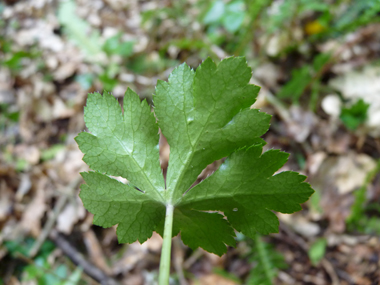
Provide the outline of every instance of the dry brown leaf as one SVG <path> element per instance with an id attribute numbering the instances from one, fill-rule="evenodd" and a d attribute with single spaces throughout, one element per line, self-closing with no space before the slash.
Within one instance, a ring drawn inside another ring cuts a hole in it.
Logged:
<path id="1" fill-rule="evenodd" d="M 279 220 L 283 222 L 293 229 L 295 231 L 305 237 L 314 237 L 318 235 L 321 231 L 321 229 L 319 225 L 310 221 L 304 217 L 298 214 L 295 214 L 291 215 L 287 214 L 277 213 Z"/>
<path id="2" fill-rule="evenodd" d="M 58 68 L 53 74 L 54 78 L 59 81 L 61 81 L 73 75 L 76 70 L 77 70 L 78 64 L 79 63 L 73 62 L 67 62 L 58 67 Z"/>
<path id="3" fill-rule="evenodd" d="M 46 209 L 45 198 L 45 190 L 47 182 L 47 178 L 41 178 L 38 183 L 36 188 L 36 192 L 32 201 L 27 206 L 23 214 L 22 218 L 20 222 L 21 226 L 25 231 L 26 233 L 30 233 L 36 237 L 40 235 L 41 229 L 41 220 L 44 214 Z"/>
<path id="4" fill-rule="evenodd" d="M 28 164 L 32 165 L 36 165 L 39 162 L 40 158 L 40 152 L 38 148 L 34 145 L 31 145 L 19 144 L 14 147 L 14 153 L 17 158 L 22 159 L 28 162 Z"/>
<path id="5" fill-rule="evenodd" d="M 309 172 L 310 175 L 315 175 L 318 171 L 321 165 L 327 156 L 327 155 L 325 152 L 321 151 L 312 154 L 307 157 L 307 168 Z"/>
<path id="6" fill-rule="evenodd" d="M 73 227 L 79 220 L 84 218 L 86 213 L 86 212 L 81 201 L 80 201 L 79 197 L 76 197 L 75 202 L 75 203 L 72 202 L 67 204 L 64 209 L 59 215 L 57 219 L 57 226 L 56 226 L 58 230 L 59 231 L 66 234 L 70 234 L 72 231 Z"/>
<path id="7" fill-rule="evenodd" d="M 301 109 L 301 107 L 293 105 L 290 109 L 291 121 L 287 125 L 288 135 L 293 138 L 298 142 L 304 142 L 311 132 L 311 131 L 315 126 L 317 122 L 317 118 L 316 118 L 315 114 L 310 111 Z"/>
<path id="8" fill-rule="evenodd" d="M 92 263 L 96 266 L 102 270 L 108 275 L 112 273 L 110 268 L 107 264 L 105 258 L 102 248 L 94 232 L 91 229 L 83 233 L 84 241 Z"/>
<path id="9" fill-rule="evenodd" d="M 223 285 L 234 285 L 239 284 L 229 279 L 227 279 L 219 275 L 215 274 L 209 274 L 198 278 L 200 279 L 191 282 L 190 284 L 195 285 L 216 285 L 214 284 Z"/>
<path id="10" fill-rule="evenodd" d="M 161 251 L 161 247 L 162 247 L 163 240 L 161 236 L 155 232 L 153 232 L 153 234 L 151 238 L 150 238 L 146 241 L 148 249 L 153 252 L 158 253 Z"/>
<path id="11" fill-rule="evenodd" d="M 3 180 L 1 181 L 0 182 L 0 222 L 3 222 L 7 217 L 11 210 L 12 204 L 11 200 L 12 196 L 12 194 L 10 190 L 7 186 L 5 181 Z"/>
<path id="12" fill-rule="evenodd" d="M 113 274 L 117 275 L 122 273 L 124 274 L 132 270 L 140 260 L 142 260 L 146 257 L 147 249 L 147 248 L 145 243 L 141 245 L 140 243 L 136 242 L 129 245 L 122 258 L 119 260 L 112 266 Z"/>
<path id="13" fill-rule="evenodd" d="M 353 191 L 363 185 L 364 180 L 368 172 L 375 168 L 376 163 L 374 159 L 365 154 L 358 154 L 354 152 L 350 152 L 344 156 L 330 157 L 326 158 L 321 165 L 316 176 L 312 178 L 311 182 L 315 187 L 319 188 L 322 192 L 328 189 L 331 189 L 331 186 L 335 186 L 339 194 L 345 194 Z"/>
<path id="14" fill-rule="evenodd" d="M 69 109 L 63 101 L 63 100 L 56 96 L 55 96 L 53 100 L 53 105 L 52 109 L 53 119 L 61 119 L 70 117 L 74 114 L 74 110 L 70 108 Z"/>
<path id="15" fill-rule="evenodd" d="M 15 102 L 16 100 L 12 86 L 14 82 L 14 80 L 12 79 L 10 71 L 6 69 L 2 68 L 0 68 L 0 103 L 3 104 L 10 104 Z"/>
<path id="16" fill-rule="evenodd" d="M 15 197 L 17 201 L 21 201 L 24 195 L 28 193 L 31 188 L 32 184 L 29 173 L 22 173 L 20 177 L 20 183 L 18 187 L 17 192 Z"/>

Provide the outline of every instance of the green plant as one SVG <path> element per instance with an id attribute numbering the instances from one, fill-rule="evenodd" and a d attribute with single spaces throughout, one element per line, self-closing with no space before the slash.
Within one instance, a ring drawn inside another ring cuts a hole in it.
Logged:
<path id="1" fill-rule="evenodd" d="M 30 283 L 30 282 L 41 285 L 69 285 L 84 284 L 81 281 L 82 269 L 78 267 L 70 273 L 69 267 L 65 264 L 59 264 L 57 267 L 48 260 L 49 256 L 55 248 L 54 244 L 50 241 L 45 241 L 42 245 L 38 255 L 32 259 L 28 258 L 30 250 L 34 244 L 34 239 L 30 238 L 27 238 L 22 241 L 6 241 L 4 245 L 11 257 L 22 262 L 15 263 L 15 273 L 20 278 L 22 283 Z"/>
<path id="2" fill-rule="evenodd" d="M 349 229 L 369 234 L 380 234 L 380 208 L 378 203 L 370 204 L 367 205 L 366 200 L 367 189 L 374 178 L 379 174 L 380 170 L 380 160 L 378 160 L 376 167 L 368 173 L 363 184 L 361 188 L 357 190 L 354 194 L 355 196 L 355 200 L 351 208 L 351 212 L 349 217 L 347 218 L 346 222 Z M 377 214 L 369 217 L 366 212 L 371 212 Z"/>
<path id="3" fill-rule="evenodd" d="M 12 107 L 11 107 L 7 104 L 0 103 L 0 128 L 2 128 L 2 126 L 7 124 L 9 122 L 18 122 L 19 118 L 19 111 L 13 110 L 12 111 Z"/>
<path id="4" fill-rule="evenodd" d="M 367 111 L 369 107 L 369 104 L 365 103 L 362 98 L 356 102 L 356 103 L 349 107 L 344 107 L 341 112 L 340 117 L 343 123 L 348 129 L 352 131 L 356 129 L 360 125 L 364 123 L 367 118 Z"/>
<path id="5" fill-rule="evenodd" d="M 319 238 L 311 245 L 308 251 L 308 254 L 311 261 L 313 265 L 318 265 L 325 255 L 327 244 L 327 243 L 326 239 L 322 238 Z"/>
<path id="6" fill-rule="evenodd" d="M 252 254 L 250 260 L 254 263 L 254 267 L 251 270 L 248 278 L 246 284 L 249 285 L 269 285 L 273 284 L 273 280 L 277 275 L 279 269 L 283 269 L 287 267 L 287 265 L 282 255 L 274 249 L 272 245 L 264 241 L 263 240 L 260 234 L 256 234 L 253 240 L 255 245 L 252 248 Z"/>
<path id="7" fill-rule="evenodd" d="M 294 103 L 298 103 L 300 98 L 307 89 L 311 87 L 312 91 L 312 95 L 310 101 L 312 109 L 315 108 L 315 102 L 319 92 L 319 81 L 322 74 L 322 71 L 325 65 L 328 64 L 331 59 L 331 55 L 327 53 L 321 53 L 316 56 L 313 60 L 312 64 L 307 64 L 297 69 L 292 69 L 292 76 L 290 80 L 285 84 L 277 94 L 279 98 L 291 98 Z"/>
<path id="8" fill-rule="evenodd" d="M 76 15 L 76 3 L 71 0 L 60 2 L 58 10 L 58 18 L 62 26 L 65 33 L 69 39 L 78 46 L 87 59 L 95 63 L 100 64 L 101 70 L 97 76 L 105 89 L 112 90 L 119 82 L 116 76 L 120 73 L 121 67 L 120 63 L 112 57 L 116 55 L 124 59 L 126 59 L 133 54 L 134 41 L 122 41 L 122 33 L 120 32 L 115 35 L 110 37 L 103 42 L 97 30 L 92 31 L 91 26 L 83 19 Z M 81 74 L 76 76 L 76 79 L 85 90 L 89 89 L 93 83 L 94 74 Z"/>
<path id="9" fill-rule="evenodd" d="M 146 102 L 141 103 L 137 94 L 128 88 L 123 103 L 123 114 L 117 100 L 105 91 L 103 95 L 97 93 L 89 94 L 85 111 L 85 122 L 92 134 L 83 131 L 75 138 L 84 155 L 83 159 L 95 172 L 82 172 L 86 184 L 82 185 L 80 196 L 86 208 L 94 214 L 94 224 L 105 227 L 109 227 L 118 224 L 117 232 L 119 243 L 144 242 L 156 231 L 163 236 L 159 281 L 161 285 L 168 284 L 170 264 L 171 238 L 181 232 L 182 241 L 192 249 L 201 247 L 208 251 L 221 255 L 227 251 L 226 245 L 235 246 L 235 229 L 250 237 L 256 237 L 257 232 L 264 234 L 278 232 L 278 219 L 272 211 L 292 213 L 301 209 L 300 203 L 305 202 L 313 192 L 309 184 L 303 182 L 306 177 L 290 170 L 271 176 L 287 162 L 288 154 L 277 150 L 261 151 L 265 142 L 259 137 L 268 131 L 270 116 L 250 107 L 255 101 L 260 87 L 248 83 L 251 77 L 251 71 L 243 57 L 223 59 L 217 66 L 209 57 L 194 71 L 185 64 L 181 65 L 170 74 L 168 82 L 158 81 L 154 98 L 155 116 Z M 170 160 L 165 181 L 162 174 L 159 159 L 158 126 L 170 145 Z M 207 165 L 225 156 L 229 156 L 216 172 L 197 185 L 192 187 L 197 177 Z M 106 175 L 121 176 L 128 179 L 128 184 L 124 184 Z"/>
<path id="10" fill-rule="evenodd" d="M 335 19 L 333 19 L 333 31 L 340 33 L 347 33 L 364 26 L 369 24 L 379 22 L 380 18 L 377 16 L 380 11 L 380 0 L 371 0 L 355 1 L 351 0 L 349 4 L 345 7 L 346 9 Z"/>
<path id="11" fill-rule="evenodd" d="M 80 47 L 84 54 L 89 58 L 93 60 L 98 60 L 101 53 L 101 44 L 100 37 L 98 33 L 92 32 L 89 36 L 90 25 L 82 19 L 76 15 L 75 11 L 76 9 L 76 5 L 74 1 L 68 0 L 60 3 L 58 11 L 58 19 L 63 26 L 66 34 L 70 40 Z"/>
<path id="12" fill-rule="evenodd" d="M 226 4 L 222 1 L 218 0 L 213 2 L 211 6 L 207 12 L 203 20 L 203 24 L 222 25 L 229 32 L 234 33 L 240 28 L 243 23 L 244 19 L 246 15 L 245 8 L 245 4 L 243 0 L 238 0 L 232 1 Z"/>
<path id="13" fill-rule="evenodd" d="M 102 48 L 105 53 L 110 56 L 115 54 L 118 55 L 122 56 L 127 57 L 133 54 L 133 50 L 134 42 L 132 41 L 122 41 L 122 35 L 123 34 L 119 33 L 114 36 L 107 39 L 104 44 Z"/>

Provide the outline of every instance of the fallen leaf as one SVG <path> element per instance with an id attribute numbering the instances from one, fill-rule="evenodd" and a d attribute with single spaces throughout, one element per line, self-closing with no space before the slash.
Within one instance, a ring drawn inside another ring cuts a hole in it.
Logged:
<path id="1" fill-rule="evenodd" d="M 6 219 L 8 215 L 11 211 L 12 204 L 11 200 L 12 196 L 10 191 L 7 186 L 5 181 L 3 179 L 0 183 L 0 222 L 2 222 Z"/>
<path id="2" fill-rule="evenodd" d="M 21 226 L 26 233 L 31 233 L 35 237 L 39 236 L 41 232 L 41 220 L 46 210 L 45 197 L 45 190 L 47 182 L 47 178 L 41 178 L 38 183 L 36 188 L 36 192 L 33 199 L 27 206 L 23 213 L 22 218 L 20 222 Z"/>
<path id="3" fill-rule="evenodd" d="M 229 279 L 227 279 L 219 275 L 215 274 L 209 274 L 198 278 L 200 279 L 191 282 L 190 284 L 197 285 L 216 285 L 214 284 L 223 285 L 234 285 L 239 284 Z"/>
<path id="4" fill-rule="evenodd" d="M 317 120 L 315 114 L 308 110 L 301 109 L 301 107 L 293 105 L 290 109 L 290 114 L 292 119 L 287 125 L 288 135 L 293 138 L 298 142 L 304 142 L 311 132 L 311 130 L 316 126 Z"/>
<path id="5" fill-rule="evenodd" d="M 85 244 L 90 257 L 90 261 L 96 266 L 106 273 L 109 276 L 112 272 L 109 266 L 107 265 L 105 257 L 100 244 L 95 234 L 92 230 L 89 230 L 83 233 L 83 235 Z"/>
<path id="6" fill-rule="evenodd" d="M 73 227 L 79 220 L 84 218 L 86 213 L 82 203 L 81 202 L 78 197 L 76 197 L 75 202 L 68 203 L 64 209 L 59 215 L 57 219 L 57 230 L 63 233 L 68 234 L 72 233 Z"/>

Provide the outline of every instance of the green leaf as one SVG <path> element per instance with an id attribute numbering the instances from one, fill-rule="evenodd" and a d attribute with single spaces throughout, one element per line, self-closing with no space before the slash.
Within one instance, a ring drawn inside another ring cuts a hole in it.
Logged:
<path id="1" fill-rule="evenodd" d="M 88 210 L 95 215 L 93 223 L 98 226 L 109 227 L 118 224 L 117 232 L 119 243 L 131 243 L 137 240 L 141 243 L 145 242 L 151 235 L 157 224 L 163 218 L 165 211 L 164 205 L 158 200 L 152 199 L 148 194 L 138 191 L 133 187 L 96 172 L 82 173 L 82 176 L 87 184 L 81 186 L 80 197 Z"/>
<path id="2" fill-rule="evenodd" d="M 244 1 L 236 1 L 229 3 L 226 7 L 226 12 L 223 18 L 223 24 L 227 31 L 233 33 L 240 29 L 240 28 L 243 23 L 246 14 L 245 9 Z"/>
<path id="3" fill-rule="evenodd" d="M 81 186 L 80 196 L 86 208 L 94 214 L 94 223 L 104 227 L 118 226 L 117 231 L 119 242 L 144 241 L 151 236 L 154 230 L 163 235 L 166 209 L 174 208 L 173 236 L 180 232 L 183 242 L 193 249 L 200 247 L 219 255 L 225 254 L 227 245 L 235 246 L 235 229 L 253 237 L 256 232 L 269 233 L 278 231 L 278 220 L 272 210 L 291 213 L 301 209 L 299 204 L 305 202 L 313 191 L 308 184 L 303 182 L 306 178 L 294 172 L 285 172 L 272 176 L 287 160 L 288 155 L 275 149 L 262 154 L 262 145 L 266 143 L 259 137 L 268 131 L 270 116 L 250 107 L 255 101 L 260 87 L 248 83 L 252 73 L 244 58 L 227 58 L 217 65 L 210 59 L 206 60 L 194 71 L 184 63 L 173 71 L 167 82 L 159 81 L 153 98 L 155 107 L 153 114 L 145 101 L 141 103 L 137 94 L 128 89 L 123 102 L 123 113 L 117 100 L 106 92 L 102 95 L 95 93 L 89 95 L 85 109 L 85 121 L 90 133 L 82 132 L 75 138 L 84 155 L 83 159 L 95 172 L 81 173 L 87 184 Z M 165 183 L 159 161 L 158 126 L 170 145 L 170 159 Z M 207 165 L 226 156 L 230 156 L 215 174 L 191 189 L 198 176 Z M 126 185 L 107 175 L 124 177 L 129 181 Z"/>
<path id="4" fill-rule="evenodd" d="M 86 73 L 84 74 L 80 74 L 76 76 L 75 77 L 75 81 L 79 83 L 82 89 L 86 90 L 90 89 L 93 84 L 94 76 L 94 75 L 90 73 Z"/>
<path id="5" fill-rule="evenodd" d="M 319 72 L 330 60 L 331 58 L 331 54 L 329 53 L 320 53 L 314 58 L 313 63 L 313 68 L 315 72 Z"/>
<path id="6" fill-rule="evenodd" d="M 82 158 L 92 169 L 110 175 L 117 176 L 121 176 L 128 179 L 130 183 L 154 198 L 162 201 L 165 190 L 164 180 L 162 175 L 159 160 L 158 137 L 158 126 L 156 125 L 154 115 L 150 112 L 150 108 L 146 102 L 141 102 L 137 94 L 128 89 L 124 98 L 123 107 L 126 112 L 122 113 L 119 103 L 113 96 L 105 92 L 102 97 L 99 93 L 90 94 L 85 109 L 85 119 L 86 125 L 92 134 L 84 132 L 81 133 L 75 138 L 81 150 L 86 155 Z"/>
<path id="7" fill-rule="evenodd" d="M 313 265 L 317 265 L 322 259 L 324 256 L 326 251 L 327 243 L 326 239 L 321 238 L 314 242 L 309 249 L 308 254 L 311 261 Z"/>
<path id="8" fill-rule="evenodd" d="M 5 61 L 4 62 L 3 64 L 7 67 L 13 71 L 20 71 L 22 67 L 21 62 L 22 59 L 25 58 L 31 58 L 32 56 L 32 54 L 24 51 L 18 51 L 12 55 L 12 57 Z"/>
<path id="9" fill-rule="evenodd" d="M 294 100 L 298 100 L 301 96 L 307 86 L 310 82 L 312 78 L 311 74 L 310 73 L 310 67 L 306 65 L 298 69 L 294 69 L 292 72 L 292 76 L 291 80 L 286 83 L 281 89 L 278 94 L 279 99 L 280 98 L 291 98 Z"/>
<path id="10" fill-rule="evenodd" d="M 278 252 L 274 249 L 272 245 L 265 242 L 258 233 L 254 239 L 254 245 L 252 249 L 252 255 L 250 259 L 255 265 L 250 272 L 249 276 L 246 283 L 248 285 L 269 285 L 273 284 L 273 280 L 277 275 L 279 269 L 283 269 L 287 267 L 283 256 Z"/>
<path id="11" fill-rule="evenodd" d="M 350 130 L 355 130 L 360 124 L 364 123 L 367 118 L 367 111 L 369 107 L 369 104 L 365 103 L 362 98 L 355 103 L 355 104 L 350 107 L 346 108 L 343 108 L 341 113 L 340 118 L 345 126 Z"/>
<path id="12" fill-rule="evenodd" d="M 219 26 L 221 23 L 228 32 L 233 33 L 237 31 L 241 26 L 244 20 L 246 14 L 245 9 L 244 1 L 238 1 L 232 1 L 226 5 L 223 1 L 216 1 L 213 3 L 203 19 L 203 24 L 218 24 Z"/>
<path id="13" fill-rule="evenodd" d="M 227 250 L 225 245 L 235 246 L 236 243 L 234 238 L 235 236 L 233 229 L 229 225 L 227 220 L 223 219 L 223 215 L 216 213 L 209 213 L 198 211 L 192 211 L 185 209 L 177 208 L 174 213 L 175 216 L 173 228 L 175 235 L 181 232 L 182 241 L 191 248 L 197 248 L 201 244 L 205 250 L 221 255 Z"/>
<path id="14" fill-rule="evenodd" d="M 130 41 L 122 42 L 121 39 L 121 33 L 118 33 L 118 34 L 114 36 L 107 39 L 103 46 L 103 50 L 109 55 L 112 55 L 117 54 L 126 57 L 132 55 L 133 51 L 134 42 Z"/>
<path id="15" fill-rule="evenodd" d="M 271 150 L 262 154 L 262 146 L 254 146 L 247 149 L 243 149 L 233 153 L 213 175 L 191 189 L 177 206 L 197 210 L 216 210 L 223 211 L 231 225 L 236 229 L 251 238 L 255 238 L 257 232 L 264 234 L 278 232 L 278 220 L 271 210 L 287 213 L 292 213 L 301 210 L 300 204 L 307 200 L 313 192 L 309 184 L 303 182 L 306 177 L 294 172 L 288 171 L 272 176 L 287 160 L 288 154 L 275 150 Z"/>
<path id="16" fill-rule="evenodd" d="M 104 72 L 98 77 L 101 82 L 102 83 L 104 88 L 108 90 L 113 90 L 116 85 L 118 84 L 118 80 L 114 78 L 113 77 L 108 75 L 107 72 Z"/>
<path id="17" fill-rule="evenodd" d="M 223 1 L 218 0 L 214 2 L 205 16 L 203 20 L 204 24 L 208 24 L 217 22 L 222 18 L 225 11 L 225 5 Z"/>
<path id="18" fill-rule="evenodd" d="M 69 0 L 60 2 L 58 13 L 58 20 L 64 27 L 65 32 L 71 41 L 72 41 L 79 46 L 86 56 L 92 60 L 97 59 L 100 55 L 102 51 L 100 37 L 97 33 L 93 32 L 89 34 L 88 33 L 90 29 L 90 25 L 85 21 L 76 15 L 75 11 L 77 6 L 73 0 Z"/>
<path id="19" fill-rule="evenodd" d="M 184 64 L 173 71 L 169 78 L 169 82 L 159 81 L 157 85 L 154 101 L 156 107 L 155 112 L 162 132 L 167 139 L 170 146 L 170 165 L 167 175 L 167 190 L 176 201 L 189 188 L 203 169 L 209 164 L 232 153 L 236 149 L 258 142 L 257 138 L 268 131 L 270 116 L 249 108 L 255 101 L 259 90 L 258 86 L 247 84 L 251 76 L 251 70 L 247 65 L 244 58 L 231 58 L 224 60 L 217 66 L 209 57 L 198 68 L 196 73 Z"/>
<path id="20" fill-rule="evenodd" d="M 62 283 L 62 285 L 74 285 L 79 283 L 80 282 L 83 269 L 79 267 L 77 267 L 74 271 L 68 278 L 67 280 Z"/>

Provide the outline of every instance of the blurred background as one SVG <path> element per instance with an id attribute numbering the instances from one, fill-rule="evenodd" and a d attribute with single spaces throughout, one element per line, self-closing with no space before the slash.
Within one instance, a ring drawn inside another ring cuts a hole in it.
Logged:
<path id="1" fill-rule="evenodd" d="M 191 0 L 187 1 L 87 0 L 69 1 L 47 0 L 4 0 L 0 7 L 0 284 L 156 284 L 162 238 L 155 234 L 144 244 L 118 245 L 114 228 L 104 229 L 92 225 L 92 215 L 85 210 L 78 196 L 81 179 L 78 172 L 88 170 L 73 138 L 85 128 L 82 112 L 88 92 L 107 90 L 121 100 L 128 86 L 151 103 L 157 79 L 166 80 L 173 68 L 185 61 L 195 69 L 207 56 L 218 62 L 228 56 L 245 56 L 253 71 L 252 82 L 263 87 L 254 106 L 272 115 L 271 128 L 264 138 L 268 143 L 267 148 L 277 148 L 291 153 L 290 160 L 282 170 L 293 170 L 306 174 L 316 192 L 299 213 L 280 216 L 280 233 L 267 236 L 258 236 L 253 240 L 238 233 L 238 245 L 220 258 L 200 249 L 193 251 L 183 245 L 178 237 L 173 239 L 171 284 L 365 284 L 380 284 L 380 9 L 380 0 Z M 167 165 L 169 147 L 163 142 L 160 147 L 163 167 Z"/>

